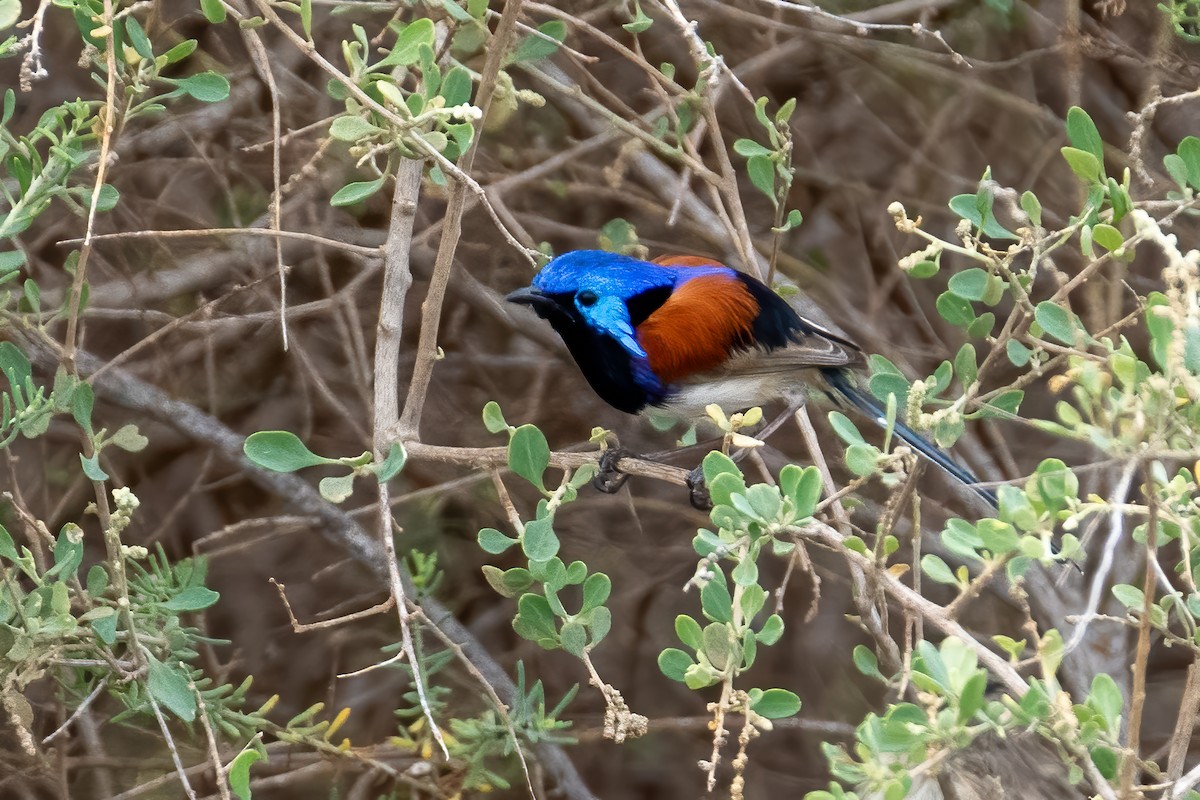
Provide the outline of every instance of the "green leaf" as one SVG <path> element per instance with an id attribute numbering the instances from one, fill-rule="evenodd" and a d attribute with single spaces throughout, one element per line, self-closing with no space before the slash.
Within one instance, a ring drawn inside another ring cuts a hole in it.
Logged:
<path id="1" fill-rule="evenodd" d="M 727 624 L 714 622 L 705 627 L 702 632 L 703 644 L 703 654 L 717 671 L 725 671 L 729 666 L 734 654 L 734 648 L 731 639 L 731 630 Z"/>
<path id="2" fill-rule="evenodd" d="M 132 16 L 127 16 L 125 20 L 126 33 L 130 43 L 136 52 L 143 58 L 151 61 L 154 57 L 150 41 L 138 21 Z"/>
<path id="3" fill-rule="evenodd" d="M 971 301 L 982 301 L 987 291 L 990 276 L 986 270 L 979 268 L 971 268 L 955 274 L 951 277 L 948 283 L 949 291 L 961 298 Z"/>
<path id="4" fill-rule="evenodd" d="M 940 268 L 937 262 L 929 260 L 925 260 L 917 263 L 907 270 L 907 274 L 912 278 L 917 279 L 927 279 L 932 277 L 938 273 Z"/>
<path id="5" fill-rule="evenodd" d="M 20 0 L 0 0 L 0 31 L 4 31 L 15 25 L 20 18 L 22 9 Z M 4 123 L 0 123 L 0 125 L 7 123 L 9 114 L 4 117 Z M 11 43 L 5 42 L 6 46 Z"/>
<path id="6" fill-rule="evenodd" d="M 958 327 L 966 328 L 975 320 L 976 316 L 973 309 L 968 301 L 948 291 L 939 295 L 935 304 L 937 311 L 947 322 Z"/>
<path id="7" fill-rule="evenodd" d="M 976 529 L 985 547 L 996 555 L 1002 555 L 1017 552 L 1020 546 L 1018 534 L 1010 524 L 996 519 L 984 518 L 977 524 Z"/>
<path id="8" fill-rule="evenodd" d="M 1073 147 L 1062 147 L 1061 152 L 1073 173 L 1083 180 L 1092 183 L 1099 183 L 1103 175 L 1101 163 L 1097 157 L 1090 153 Z"/>
<path id="9" fill-rule="evenodd" d="M 538 30 L 544 36 L 530 35 L 521 40 L 508 60 L 508 63 L 514 63 L 536 61 L 546 58 L 554 54 L 559 49 L 561 42 L 565 39 L 567 30 L 565 23 L 559 20 L 553 20 L 539 25 Z"/>
<path id="10" fill-rule="evenodd" d="M 1132 611 L 1142 611 L 1145 603 L 1145 596 L 1141 589 L 1132 585 L 1124 584 L 1117 584 L 1112 587 L 1111 591 L 1114 597 L 1128 609 Z"/>
<path id="11" fill-rule="evenodd" d="M 639 4 L 635 3 L 635 7 L 636 15 L 632 21 L 621 25 L 623 29 L 632 34 L 639 34 L 644 32 L 650 28 L 653 23 L 653 19 L 646 15 Z"/>
<path id="12" fill-rule="evenodd" d="M 812 467 L 801 469 L 795 465 L 788 464 L 781 470 L 780 479 L 780 485 L 785 495 L 792 500 L 796 516 L 802 518 L 811 516 L 822 494 L 823 484 L 819 469 Z"/>
<path id="13" fill-rule="evenodd" d="M 0 252 L 0 274 L 5 274 L 18 269 L 26 263 L 26 254 L 21 250 L 17 250 L 6 252 Z"/>
<path id="14" fill-rule="evenodd" d="M 544 491 L 543 475 L 550 462 L 550 450 L 544 434 L 536 427 L 530 424 L 519 426 L 511 435 L 508 450 L 508 464 L 513 472 Z"/>
<path id="15" fill-rule="evenodd" d="M 782 507 L 782 502 L 778 488 L 767 484 L 756 484 L 749 487 L 746 493 L 746 497 L 756 516 L 765 521 L 774 520 L 778 515 Z"/>
<path id="16" fill-rule="evenodd" d="M 1073 106 L 1068 110 L 1066 126 L 1069 141 L 1073 147 L 1091 154 L 1098 160 L 1103 160 L 1103 143 L 1096 127 L 1089 115 L 1081 107 Z"/>
<path id="17" fill-rule="evenodd" d="M 852 421 L 842 413 L 835 411 L 828 412 L 828 418 L 836 434 L 848 445 L 865 444 L 865 440 Z"/>
<path id="18" fill-rule="evenodd" d="M 83 547 L 82 530 L 75 523 L 68 523 L 61 529 L 56 541 L 54 551 L 54 567 L 46 573 L 47 578 L 53 575 L 58 576 L 60 580 L 74 578 L 83 556 Z"/>
<path id="19" fill-rule="evenodd" d="M 1034 226 L 1040 227 L 1042 219 L 1042 208 L 1040 202 L 1034 193 L 1030 191 L 1026 191 L 1021 195 L 1020 202 L 1021 207 L 1029 217 Z"/>
<path id="20" fill-rule="evenodd" d="M 295 434 L 287 431 L 261 431 L 250 435 L 243 444 L 243 452 L 251 462 L 266 469 L 278 472 L 292 472 L 307 467 L 340 463 L 336 460 L 319 456 L 311 452 Z"/>
<path id="21" fill-rule="evenodd" d="M 525 638 L 535 641 L 546 638 L 557 638 L 555 626 L 555 617 L 545 597 L 531 593 L 526 593 L 518 599 L 518 615 L 513 624 L 516 631 Z"/>
<path id="22" fill-rule="evenodd" d="M 777 614 L 771 614 L 763 624 L 761 629 L 757 632 L 756 637 L 757 641 L 767 646 L 771 646 L 778 642 L 784 631 L 784 623 L 781 617 Z"/>
<path id="23" fill-rule="evenodd" d="M 737 564 L 732 571 L 731 576 L 736 585 L 746 587 L 756 584 L 758 580 L 758 570 L 756 562 L 752 559 L 748 557 L 743 557 Z"/>
<path id="24" fill-rule="evenodd" d="M 751 707 L 754 712 L 769 719 L 778 719 L 793 716 L 800 710 L 801 704 L 800 698 L 792 692 L 782 689 L 772 688 L 763 692 L 761 697 L 752 703 Z"/>
<path id="25" fill-rule="evenodd" d="M 319 494 L 330 502 L 336 504 L 343 502 L 353 494 L 353 483 L 356 476 L 352 473 L 340 476 L 330 476 L 322 478 L 318 484 Z"/>
<path id="26" fill-rule="evenodd" d="M 949 201 L 949 208 L 960 217 L 968 221 L 984 235 L 992 238 L 1003 239 L 1020 239 L 1017 236 L 1000 225 L 991 212 L 991 196 L 987 188 L 981 188 L 979 193 L 957 195 Z M 980 207 L 980 199 L 981 193 L 986 199 L 983 211 Z"/>
<path id="27" fill-rule="evenodd" d="M 1035 310 L 1035 319 L 1045 332 L 1054 338 L 1065 344 L 1071 345 L 1075 344 L 1077 328 L 1074 322 L 1071 312 L 1051 301 L 1047 300 L 1039 303 Z"/>
<path id="28" fill-rule="evenodd" d="M 167 50 L 161 57 L 167 65 L 179 62 L 191 55 L 196 49 L 199 43 L 194 39 L 187 39 Z M 219 0 L 201 0 L 202 9 L 206 3 L 215 3 L 219 8 L 222 20 L 216 20 L 216 23 L 224 20 L 225 11 L 224 7 L 220 5 Z M 210 18 L 210 22 L 215 21 Z"/>
<path id="29" fill-rule="evenodd" d="M 963 345 L 955 356 L 954 363 L 955 373 L 965 388 L 975 383 L 978 369 L 977 356 L 973 345 L 968 342 Z"/>
<path id="30" fill-rule="evenodd" d="M 202 102 L 211 103 L 219 102 L 229 98 L 230 86 L 228 79 L 216 72 L 208 71 L 174 81 L 177 86 L 190 96 Z"/>
<path id="31" fill-rule="evenodd" d="M 250 766 L 265 757 L 258 750 L 248 749 L 238 754 L 230 764 L 228 774 L 228 780 L 230 791 L 240 800 L 252 800 L 250 785 Z"/>
<path id="32" fill-rule="evenodd" d="M 167 610 L 177 612 L 199 611 L 209 607 L 216 603 L 220 597 L 219 593 L 202 586 L 191 586 L 169 600 L 158 605 Z"/>
<path id="33" fill-rule="evenodd" d="M 701 591 L 701 602 L 702 608 L 706 615 L 715 622 L 728 623 L 732 621 L 732 598 L 727 587 L 723 576 L 718 573 L 705 584 Z"/>
<path id="34" fill-rule="evenodd" d="M 867 444 L 855 444 L 846 449 L 845 462 L 847 466 L 855 475 L 862 477 L 872 474 L 875 470 L 881 453 L 875 446 Z"/>
<path id="35" fill-rule="evenodd" d="M 1110 225 L 1103 223 L 1098 223 L 1092 227 L 1092 233 L 1093 241 L 1111 253 L 1124 245 L 1124 238 L 1118 229 Z"/>
<path id="36" fill-rule="evenodd" d="M 678 615 L 675 619 L 674 627 L 678 639 L 684 644 L 698 651 L 702 646 L 702 631 L 701 627 L 697 621 L 688 615 Z"/>
<path id="37" fill-rule="evenodd" d="M 1200 190 L 1200 139 L 1195 136 L 1187 136 L 1180 143 L 1177 149 L 1178 155 L 1185 169 L 1186 181 L 1193 189 Z"/>
<path id="38" fill-rule="evenodd" d="M 94 402 L 94 393 L 90 385 L 86 383 L 80 383 L 72 394 L 71 402 L 73 418 L 86 434 L 91 436 L 93 432 L 92 417 Z"/>
<path id="39" fill-rule="evenodd" d="M 772 231 L 779 233 L 785 233 L 798 227 L 803 223 L 803 216 L 799 210 L 793 209 L 788 211 L 783 223 L 778 227 L 773 227 Z"/>
<path id="40" fill-rule="evenodd" d="M 501 554 L 519 542 L 518 540 L 508 536 L 495 528 L 485 527 L 479 531 L 477 539 L 480 547 L 486 552 L 492 554 Z"/>
<path id="41" fill-rule="evenodd" d="M 373 136 L 384 133 L 383 129 L 376 126 L 357 114 L 347 114 L 335 118 L 330 125 L 329 131 L 332 137 L 340 141 L 353 142 Z"/>
<path id="42" fill-rule="evenodd" d="M 1032 353 L 1025 345 L 1015 339 L 1009 339 L 1006 345 L 1006 352 L 1010 361 L 1014 366 L 1021 367 L 1027 366 L 1030 362 Z"/>
<path id="43" fill-rule="evenodd" d="M 752 139 L 742 138 L 735 141 L 733 147 L 734 151 L 743 157 L 750 158 L 756 156 L 771 156 L 773 151 Z"/>
<path id="44" fill-rule="evenodd" d="M 396 43 L 388 55 L 373 68 L 401 66 L 409 66 L 416 63 L 420 58 L 421 46 L 432 47 L 435 40 L 435 27 L 433 21 L 422 16 L 400 30 Z"/>
<path id="45" fill-rule="evenodd" d="M 92 481 L 97 482 L 106 481 L 109 477 L 99 464 L 98 453 L 88 458 L 80 453 L 80 459 L 83 471 L 87 478 Z"/>
<path id="46" fill-rule="evenodd" d="M 40 313 L 41 307 L 41 299 L 40 288 L 34 280 L 28 278 L 23 285 L 23 293 L 25 301 L 32 313 L 36 314 Z"/>
<path id="47" fill-rule="evenodd" d="M 580 614 L 585 614 L 603 605 L 609 597 L 611 592 L 611 579 L 604 573 L 598 572 L 589 576 L 585 581 L 582 588 L 583 599 Z"/>
<path id="48" fill-rule="evenodd" d="M 145 653 L 148 663 L 148 672 L 146 687 L 152 697 L 161 705 L 169 710 L 185 722 L 191 722 L 195 719 L 196 709 L 196 698 L 189 686 L 189 680 L 180 668 L 158 661 L 153 655 Z"/>
<path id="49" fill-rule="evenodd" d="M 660 671 L 667 677 L 678 682 L 684 681 L 686 671 L 696 664 L 695 660 L 687 653 L 677 648 L 667 648 L 660 653 L 657 660 Z"/>
<path id="50" fill-rule="evenodd" d="M 10 561 L 16 561 L 19 557 L 13 540 L 7 530 L 0 524 L 0 556 Z"/>
<path id="51" fill-rule="evenodd" d="M 394 442 L 389 449 L 388 454 L 384 461 L 374 466 L 375 473 L 378 481 L 383 484 L 395 477 L 403 468 L 407 459 L 407 454 L 400 442 Z"/>
<path id="52" fill-rule="evenodd" d="M 577 657 L 583 657 L 587 643 L 587 631 L 583 625 L 575 621 L 569 621 L 563 625 L 559 635 L 563 649 Z"/>
<path id="53" fill-rule="evenodd" d="M 219 0 L 200 0 L 200 4 L 202 12 L 209 23 L 216 24 L 223 23 L 226 19 L 227 13 L 225 7 Z"/>
<path id="54" fill-rule="evenodd" d="M 875 653 L 865 646 L 860 644 L 854 647 L 852 654 L 852 660 L 859 672 L 865 676 L 873 678 L 886 683 L 887 680 L 880 671 L 878 667 L 878 661 Z"/>
<path id="55" fill-rule="evenodd" d="M 351 205 L 362 201 L 373 195 L 381 189 L 385 181 L 386 176 L 382 176 L 372 181 L 351 182 L 340 188 L 330 199 L 330 205 L 336 207 Z"/>
<path id="56" fill-rule="evenodd" d="M 985 701 L 985 693 L 987 686 L 987 673 L 979 669 L 966 682 L 959 693 L 957 719 L 960 724 L 967 724 L 983 706 Z"/>
<path id="57" fill-rule="evenodd" d="M 778 200 L 775 194 L 775 167 L 770 158 L 762 155 L 756 155 L 749 158 L 747 165 L 747 173 L 752 184 L 771 200 L 773 204 L 778 204 Z"/>
<path id="58" fill-rule="evenodd" d="M 523 568 L 515 568 L 503 571 L 493 565 L 482 565 L 481 570 L 490 586 L 499 594 L 505 597 L 517 597 L 532 585 L 534 580 L 530 572 Z"/>
<path id="59" fill-rule="evenodd" d="M 299 14 L 301 21 L 302 30 L 304 37 L 307 41 L 312 41 L 312 0 L 299 0 Z"/>
<path id="60" fill-rule="evenodd" d="M 995 315 L 991 312 L 984 312 L 975 319 L 967 328 L 967 333 L 969 337 L 978 339 L 987 337 L 992 330 L 995 324 Z"/>
<path id="61" fill-rule="evenodd" d="M 598 645 L 607 635 L 611 629 L 612 616 L 610 610 L 606 607 L 602 606 L 595 609 L 588 614 L 586 621 L 590 631 L 590 636 L 592 645 Z"/>
<path id="62" fill-rule="evenodd" d="M 721 680 L 721 675 L 714 670 L 711 666 L 696 664 L 689 668 L 686 672 L 684 678 L 684 684 L 693 690 L 698 690 L 713 685 Z"/>
<path id="63" fill-rule="evenodd" d="M 500 407 L 495 401 L 489 401 L 484 407 L 482 413 L 482 418 L 486 429 L 491 433 L 495 434 L 507 430 L 509 426 L 504 417 Z"/>
<path id="64" fill-rule="evenodd" d="M 560 545 L 558 538 L 553 529 L 553 520 L 549 517 L 532 520 L 526 523 L 521 539 L 522 547 L 527 557 L 532 561 L 545 561 L 554 557 L 558 552 Z"/>
<path id="65" fill-rule="evenodd" d="M 149 440 L 139 432 L 136 424 L 128 424 L 118 429 L 109 439 L 110 443 L 128 452 L 140 452 L 148 445 Z"/>
<path id="66" fill-rule="evenodd" d="M 972 415 L 982 418 L 1007 418 L 1016 414 L 1024 396 L 1023 390 L 1014 389 L 1005 391 L 990 400 L 988 404 L 984 406 Z"/>
<path id="67" fill-rule="evenodd" d="M 1122 693 L 1112 677 L 1105 673 L 1098 673 L 1093 679 L 1087 705 L 1096 710 L 1105 721 L 1108 733 L 1114 736 L 1120 733 L 1120 721 L 1123 709 L 1123 702 Z"/>
<path id="68" fill-rule="evenodd" d="M 118 622 L 118 615 L 113 614 L 106 617 L 92 619 L 89 624 L 97 635 L 105 644 L 110 645 L 114 644 L 116 640 L 116 630 Z"/>
<path id="69" fill-rule="evenodd" d="M 717 480 L 721 475 L 727 475 L 735 481 L 728 488 L 744 492 L 746 488 L 741 471 L 733 461 L 723 453 L 714 450 L 709 452 L 702 461 L 702 470 L 706 484 L 710 491 L 714 491 Z M 728 502 L 728 496 L 719 497 L 714 493 L 713 497 L 714 503 L 723 504 Z"/>
<path id="70" fill-rule="evenodd" d="M 940 557 L 931 553 L 923 556 L 920 563 L 923 571 L 928 577 L 936 582 L 949 585 L 957 585 L 959 582 L 950 568 Z"/>
<path id="71" fill-rule="evenodd" d="M 469 71 L 462 66 L 455 66 L 447 72 L 443 78 L 439 93 L 444 99 L 447 107 L 459 106 L 470 102 L 473 84 Z"/>

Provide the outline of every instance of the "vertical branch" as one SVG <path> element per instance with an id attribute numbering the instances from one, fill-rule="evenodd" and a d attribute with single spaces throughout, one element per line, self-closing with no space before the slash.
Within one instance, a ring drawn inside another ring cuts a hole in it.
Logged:
<path id="1" fill-rule="evenodd" d="M 100 113 L 101 119 L 100 148 L 96 177 L 90 199 L 84 240 L 71 285 L 62 362 L 69 372 L 74 372 L 74 358 L 83 286 L 86 278 L 88 261 L 91 253 L 95 219 L 100 193 L 104 185 L 113 135 L 115 129 L 117 68 L 113 29 L 114 19 L 114 6 L 112 0 L 104 0 L 103 21 L 110 31 L 105 37 L 106 87 L 104 105 Z"/>
<path id="2" fill-rule="evenodd" d="M 377 326 L 374 371 L 374 435 L 373 446 L 377 457 L 385 457 L 399 413 L 398 382 L 398 367 L 406 297 L 412 282 L 410 255 L 415 216 L 423 171 L 423 161 L 404 159 L 397 170 L 387 238 L 384 247 L 384 276 Z"/>
<path id="3" fill-rule="evenodd" d="M 437 354 L 437 339 L 440 323 L 440 315 L 461 231 L 461 222 L 468 195 L 468 186 L 462 181 L 456 181 L 451 188 L 431 281 L 422 309 L 422 320 L 414 369 L 397 433 L 400 438 L 419 438 L 420 421 Z M 489 108 L 495 92 L 497 76 L 515 32 L 523 0 L 507 0 L 503 13 L 490 43 L 480 81 L 476 104 L 483 112 L 475 123 L 475 132 L 470 146 L 459 162 L 460 172 L 470 174 Z"/>
<path id="4" fill-rule="evenodd" d="M 278 88 L 271 68 L 269 56 L 258 32 L 253 29 L 242 29 L 241 33 L 246 42 L 256 69 L 267 86 L 271 101 L 272 119 L 272 164 L 273 188 L 270 212 L 270 227 L 277 233 L 281 231 L 281 208 L 282 204 L 280 151 L 281 129 L 280 107 Z M 279 284 L 280 324 L 283 350 L 288 350 L 286 280 L 287 269 L 283 263 L 282 246 L 282 237 L 274 236 L 274 243 Z"/>
<path id="5" fill-rule="evenodd" d="M 1150 646 L 1151 610 L 1154 599 L 1155 574 L 1154 569 L 1156 557 L 1158 526 L 1158 500 L 1149 463 L 1143 461 L 1141 468 L 1143 485 L 1148 511 L 1143 589 L 1144 599 L 1132 672 L 1133 681 L 1131 690 L 1130 713 L 1125 753 L 1120 776 L 1120 797 L 1133 797 L 1132 785 L 1137 773 L 1140 733 L 1146 694 L 1146 676 Z"/>
<path id="6" fill-rule="evenodd" d="M 375 357 L 373 447 L 377 460 L 385 457 L 399 412 L 397 372 L 403 325 L 404 305 L 412 280 L 410 254 L 415 216 L 425 162 L 404 158 L 397 169 L 388 236 L 385 245 L 384 278 L 377 329 Z M 402 650 L 409 663 L 420 704 L 433 735 L 448 759 L 448 750 L 427 698 L 424 680 L 414 646 L 410 613 L 393 539 L 389 488 L 385 480 L 378 483 L 378 526 L 384 553 L 390 592 L 395 602 L 401 629 Z"/>

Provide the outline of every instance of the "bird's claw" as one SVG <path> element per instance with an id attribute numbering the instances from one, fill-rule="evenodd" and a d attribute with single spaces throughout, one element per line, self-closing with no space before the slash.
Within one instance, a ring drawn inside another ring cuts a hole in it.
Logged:
<path id="1" fill-rule="evenodd" d="M 707 511 L 713 509 L 713 502 L 706 485 L 702 467 L 697 467 L 688 473 L 686 481 L 690 493 L 689 498 L 693 507 L 702 511 Z"/>
<path id="2" fill-rule="evenodd" d="M 608 448 L 600 455 L 597 474 L 592 478 L 592 486 L 603 493 L 612 494 L 620 490 L 628 479 L 629 475 L 620 471 L 618 465 L 621 459 L 629 457 L 630 453 L 619 448 Z"/>

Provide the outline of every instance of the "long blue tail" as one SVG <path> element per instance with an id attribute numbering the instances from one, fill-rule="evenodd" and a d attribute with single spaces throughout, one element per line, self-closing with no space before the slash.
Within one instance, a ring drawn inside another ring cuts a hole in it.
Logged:
<path id="1" fill-rule="evenodd" d="M 934 444 L 897 420 L 894 426 L 895 434 L 929 461 L 975 492 L 994 508 L 998 508 L 998 501 L 995 493 L 978 485 L 979 481 L 970 471 L 958 464 Z M 869 417 L 880 427 L 887 427 L 886 410 L 871 396 L 857 387 L 845 370 L 838 368 L 826 368 L 821 371 L 829 386 L 848 403 Z"/>

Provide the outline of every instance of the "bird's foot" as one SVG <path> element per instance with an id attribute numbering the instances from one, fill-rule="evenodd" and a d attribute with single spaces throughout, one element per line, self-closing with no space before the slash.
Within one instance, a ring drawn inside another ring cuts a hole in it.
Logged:
<path id="1" fill-rule="evenodd" d="M 702 511 L 707 511 L 713 509 L 713 502 L 706 485 L 702 466 L 698 466 L 687 474 L 686 482 L 690 493 L 689 498 L 693 507 Z"/>
<path id="2" fill-rule="evenodd" d="M 620 448 L 611 447 L 603 451 L 599 459 L 597 473 L 592 480 L 593 487 L 604 493 L 613 494 L 620 490 L 628 479 L 629 475 L 620 471 L 618 467 L 620 460 L 632 456 L 629 452 Z"/>

